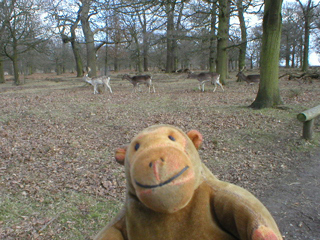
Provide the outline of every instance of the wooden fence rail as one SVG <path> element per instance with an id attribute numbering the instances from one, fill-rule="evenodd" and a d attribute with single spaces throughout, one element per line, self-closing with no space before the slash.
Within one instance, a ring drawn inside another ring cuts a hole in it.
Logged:
<path id="1" fill-rule="evenodd" d="M 318 116 L 320 115 L 320 105 L 319 105 L 315 107 L 307 110 L 298 114 L 297 117 L 299 121 L 303 122 L 303 138 L 306 139 L 312 139 L 313 132 L 312 128 L 314 124 L 314 119 Z"/>

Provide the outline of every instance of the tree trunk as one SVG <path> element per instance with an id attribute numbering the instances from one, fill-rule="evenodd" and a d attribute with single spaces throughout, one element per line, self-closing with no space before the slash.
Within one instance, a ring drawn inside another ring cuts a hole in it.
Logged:
<path id="1" fill-rule="evenodd" d="M 144 72 L 143 71 L 143 64 L 142 60 L 141 51 L 139 46 L 139 42 L 137 42 L 137 71 L 140 73 Z"/>
<path id="2" fill-rule="evenodd" d="M 215 72 L 216 70 L 216 48 L 215 39 L 216 41 L 216 26 L 215 28 L 216 22 L 216 17 L 217 1 L 216 1 L 212 3 L 211 14 L 211 30 L 210 34 L 209 53 L 209 71 L 211 72 Z"/>
<path id="3" fill-rule="evenodd" d="M 80 19 L 81 17 L 82 28 L 85 38 L 87 54 L 87 66 L 90 67 L 91 71 L 90 71 L 88 76 L 93 77 L 97 75 L 96 68 L 97 64 L 96 63 L 96 51 L 94 43 L 94 34 L 91 29 L 90 26 L 89 20 L 90 0 L 82 0 L 82 9 Z"/>
<path id="4" fill-rule="evenodd" d="M 283 103 L 280 96 L 278 80 L 279 66 L 279 57 L 280 49 L 281 31 L 282 21 L 281 14 L 282 0 L 265 0 L 265 6 L 263 22 L 263 35 L 262 40 L 261 63 L 261 69 L 260 73 L 261 77 L 258 94 L 255 100 L 250 106 L 257 109 L 272 107 L 276 106 Z"/>
<path id="5" fill-rule="evenodd" d="M 220 82 L 224 85 L 227 77 L 228 65 L 227 58 L 228 60 L 228 54 L 227 50 L 229 33 L 229 17 L 230 13 L 229 8 L 230 4 L 228 0 L 219 0 L 220 7 L 219 10 L 219 19 L 218 34 L 217 55 L 218 56 L 217 61 L 217 71 L 220 75 Z"/>
<path id="6" fill-rule="evenodd" d="M 120 44 L 116 43 L 115 42 L 114 51 L 114 71 L 117 72 L 118 72 L 118 47 L 119 49 L 118 45 Z"/>
<path id="7" fill-rule="evenodd" d="M 79 44 L 76 40 L 76 34 L 75 32 L 76 28 L 78 25 L 79 20 L 78 20 L 72 25 L 71 30 L 71 43 L 73 52 L 75 59 L 77 75 L 77 77 L 83 77 L 84 74 L 83 69 L 83 63 L 81 58 L 81 54 L 80 53 L 81 49 Z"/>
<path id="8" fill-rule="evenodd" d="M 309 15 L 305 16 L 305 22 L 304 37 L 303 54 L 302 67 L 302 71 L 306 72 L 308 70 L 309 66 L 309 60 L 308 62 L 309 54 L 309 40 L 310 32 Z"/>
<path id="9" fill-rule="evenodd" d="M 131 34 L 134 40 L 136 47 L 136 55 L 133 57 L 136 59 L 133 59 L 136 64 L 136 71 L 138 71 L 140 73 L 144 72 L 143 71 L 143 64 L 142 60 L 141 51 L 139 40 L 137 34 L 136 29 L 133 29 Z"/>
<path id="10" fill-rule="evenodd" d="M 74 40 L 74 41 L 71 42 L 76 65 L 77 77 L 83 77 L 84 72 L 83 71 L 83 64 L 80 53 L 80 47 L 78 42 Z"/>
<path id="11" fill-rule="evenodd" d="M 241 34 L 241 44 L 239 48 L 239 58 L 238 67 L 240 72 L 246 65 L 246 57 L 247 41 L 247 37 L 246 26 L 244 17 L 243 13 L 244 13 L 242 2 L 242 0 L 237 0 L 238 16 L 240 24 Z"/>
<path id="12" fill-rule="evenodd" d="M 15 38 L 13 38 L 13 55 L 11 59 L 13 64 L 14 78 L 14 85 L 20 85 L 21 83 L 19 77 L 18 59 L 18 55 L 17 42 Z"/>
<path id="13" fill-rule="evenodd" d="M 310 30 L 313 19 L 316 15 L 314 13 L 314 9 L 318 7 L 320 5 L 318 4 L 314 5 L 313 0 L 308 0 L 308 1 L 304 7 L 301 0 L 297 0 L 297 1 L 299 4 L 303 13 L 304 21 L 304 33 L 303 50 L 302 69 L 302 71 L 306 72 L 308 70 L 309 66 L 309 48 Z"/>
<path id="14" fill-rule="evenodd" d="M 107 77 L 108 73 L 108 44 L 106 44 L 105 47 L 105 53 L 104 66 L 105 70 L 104 68 L 104 75 L 106 75 Z"/>
<path id="15" fill-rule="evenodd" d="M 0 56 L 0 84 L 5 83 L 4 70 L 3 63 L 3 59 L 1 55 Z"/>
<path id="16" fill-rule="evenodd" d="M 291 67 L 294 68 L 296 66 L 295 61 L 295 52 L 296 46 L 294 45 L 293 44 L 292 51 L 291 57 L 292 55 L 291 63 Z"/>
<path id="17" fill-rule="evenodd" d="M 167 19 L 167 54 L 166 67 L 166 71 L 167 73 L 171 73 L 174 69 L 174 58 L 175 60 L 174 51 L 174 7 L 174 3 L 170 3 L 166 5 Z M 170 5 L 172 4 L 173 6 Z"/>
<path id="18" fill-rule="evenodd" d="M 149 49 L 149 39 L 147 29 L 147 22 L 145 13 L 143 13 L 143 49 L 142 53 L 143 57 L 143 65 L 144 71 L 148 71 L 149 65 L 148 53 Z"/>
<path id="19" fill-rule="evenodd" d="M 286 52 L 285 57 L 286 63 L 285 67 L 288 68 L 290 67 L 290 49 L 289 38 L 288 34 L 284 37 L 286 38 L 285 40 L 286 48 Z"/>
<path id="20" fill-rule="evenodd" d="M 303 44 L 299 45 L 299 54 L 300 52 L 299 56 L 300 54 L 299 59 L 299 65 L 298 66 L 302 68 L 303 64 L 302 65 L 303 55 L 303 50 L 304 52 Z M 300 42 L 303 43 L 303 36 L 301 36 L 301 38 Z"/>

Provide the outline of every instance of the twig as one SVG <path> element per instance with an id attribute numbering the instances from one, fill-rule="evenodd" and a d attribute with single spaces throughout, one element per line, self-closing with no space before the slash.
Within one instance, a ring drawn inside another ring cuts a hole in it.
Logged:
<path id="1" fill-rule="evenodd" d="M 62 211 L 60 212 L 53 218 L 44 225 L 38 232 L 40 233 L 41 232 L 46 228 L 55 220 L 60 216 L 60 214 L 64 212 L 65 211 Z"/>

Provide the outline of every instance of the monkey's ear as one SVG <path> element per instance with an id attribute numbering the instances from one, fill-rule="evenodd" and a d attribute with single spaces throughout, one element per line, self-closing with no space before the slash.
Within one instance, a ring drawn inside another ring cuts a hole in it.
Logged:
<path id="1" fill-rule="evenodd" d="M 123 146 L 125 147 L 118 148 L 115 153 L 115 157 L 116 161 L 122 165 L 124 165 L 125 158 L 127 147 L 128 146 Z"/>
<path id="2" fill-rule="evenodd" d="M 203 141 L 203 139 L 202 135 L 199 131 L 195 130 L 192 130 L 187 133 L 188 136 L 191 140 L 196 148 L 196 149 L 200 149 L 199 148 L 201 145 Z"/>

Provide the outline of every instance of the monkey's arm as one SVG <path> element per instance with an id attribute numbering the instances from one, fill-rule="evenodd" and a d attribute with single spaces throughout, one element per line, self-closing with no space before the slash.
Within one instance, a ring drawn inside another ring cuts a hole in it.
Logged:
<path id="1" fill-rule="evenodd" d="M 123 208 L 115 218 L 105 227 L 94 237 L 94 240 L 127 240 L 126 228 L 125 217 L 125 207 L 123 207 Z"/>

